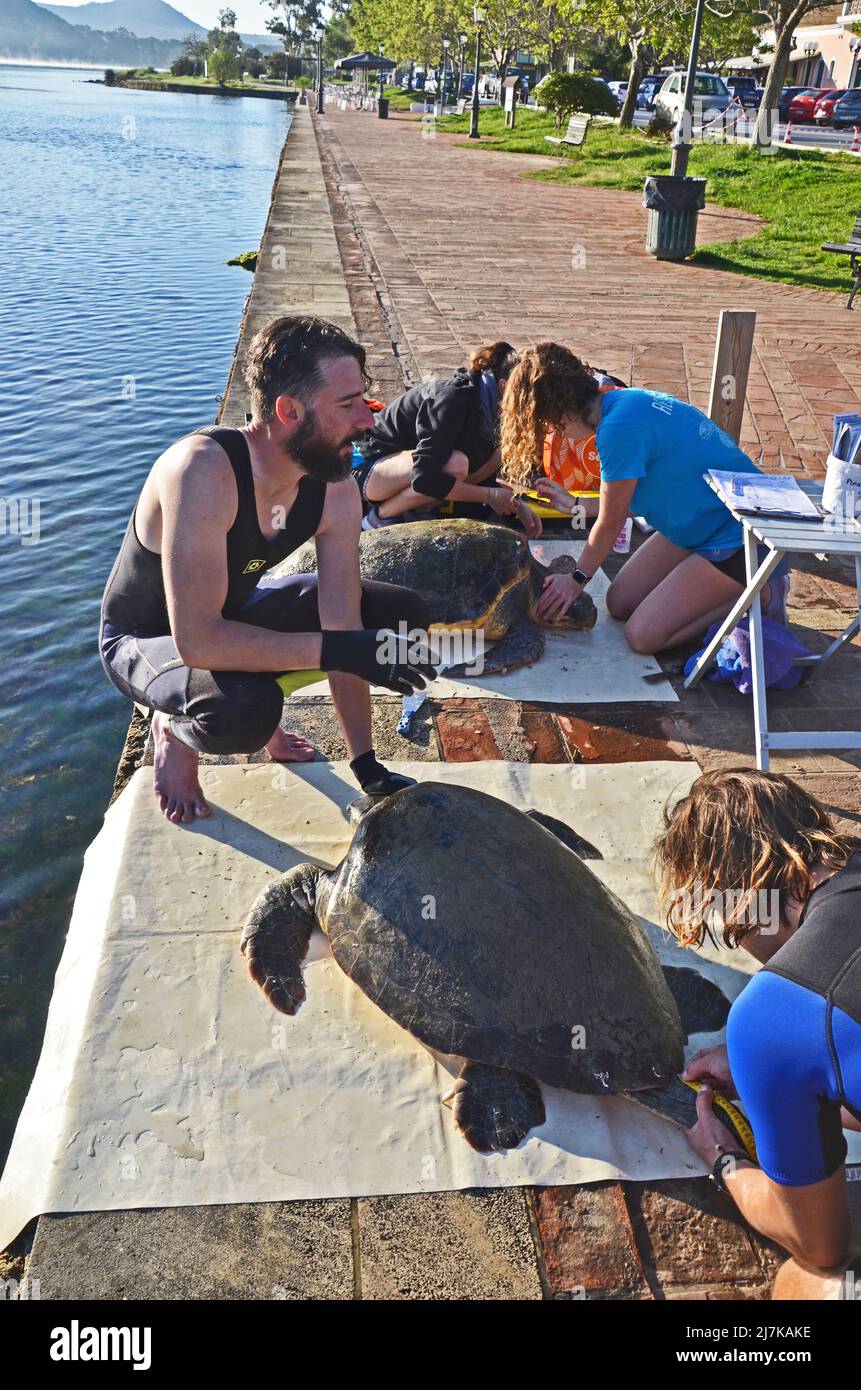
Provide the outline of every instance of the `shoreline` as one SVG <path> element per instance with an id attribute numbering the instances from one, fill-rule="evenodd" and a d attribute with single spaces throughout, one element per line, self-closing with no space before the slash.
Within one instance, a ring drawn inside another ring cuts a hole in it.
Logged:
<path id="1" fill-rule="evenodd" d="M 258 87 L 206 87 L 180 81 L 156 80 L 134 78 L 122 80 L 118 79 L 109 84 L 102 81 L 102 85 L 119 88 L 173 92 L 188 94 L 235 97 L 247 97 L 279 100 L 298 105 L 299 88 L 274 88 L 270 90 Z"/>

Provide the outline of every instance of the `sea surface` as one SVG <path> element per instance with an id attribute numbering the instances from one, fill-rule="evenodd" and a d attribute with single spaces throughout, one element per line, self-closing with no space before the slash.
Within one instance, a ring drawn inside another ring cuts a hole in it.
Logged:
<path id="1" fill-rule="evenodd" d="M 51 990 L 85 848 L 101 825 L 131 708 L 105 680 L 95 648 L 100 596 L 139 489 L 156 456 L 170 443 L 215 416 L 226 383 L 251 276 L 225 261 L 258 245 L 291 108 L 278 101 L 111 89 L 93 81 L 101 71 L 4 65 L 0 67 L 0 219 L 3 271 L 0 280 L 0 1166 L 37 1061 Z"/>

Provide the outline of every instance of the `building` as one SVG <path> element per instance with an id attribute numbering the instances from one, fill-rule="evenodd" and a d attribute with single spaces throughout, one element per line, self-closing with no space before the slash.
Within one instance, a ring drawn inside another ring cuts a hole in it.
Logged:
<path id="1" fill-rule="evenodd" d="M 806 23 L 797 28 L 786 81 L 786 85 L 830 88 L 844 88 L 861 87 L 861 0 L 844 0 L 813 12 Z M 764 79 L 770 60 L 769 54 L 755 51 L 753 55 L 732 60 L 726 66 L 729 71 L 758 73 Z M 764 45 L 774 44 L 774 30 L 764 30 L 761 38 Z M 858 25 L 859 34 L 853 32 L 853 25 Z"/>

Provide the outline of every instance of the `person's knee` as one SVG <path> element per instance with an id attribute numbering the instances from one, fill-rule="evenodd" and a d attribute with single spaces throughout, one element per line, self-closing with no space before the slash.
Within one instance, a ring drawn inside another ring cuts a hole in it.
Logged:
<path id="1" fill-rule="evenodd" d="M 630 618 L 633 610 L 630 601 L 626 600 L 623 592 L 615 582 L 610 583 L 605 600 L 608 614 L 615 619 L 625 621 Z"/>
<path id="2" fill-rule="evenodd" d="M 256 752 L 266 744 L 278 728 L 283 708 L 283 693 L 274 679 L 251 677 L 246 685 L 235 687 L 218 697 L 210 697 L 191 710 L 195 734 L 204 750 L 213 754 L 248 754 Z"/>
<path id="3" fill-rule="evenodd" d="M 460 450 L 453 450 L 448 461 L 445 465 L 443 471 L 461 481 L 467 477 L 469 470 L 469 461 L 467 456 Z"/>
<path id="4" fill-rule="evenodd" d="M 653 655 L 656 650 L 656 642 L 654 633 L 650 632 L 640 620 L 639 622 L 635 613 L 626 623 L 624 629 L 624 634 L 626 642 L 631 651 L 640 655 Z"/>

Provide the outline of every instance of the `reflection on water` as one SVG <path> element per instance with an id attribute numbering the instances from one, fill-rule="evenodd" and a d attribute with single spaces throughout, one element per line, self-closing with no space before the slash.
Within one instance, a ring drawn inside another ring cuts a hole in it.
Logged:
<path id="1" fill-rule="evenodd" d="M 83 850 L 99 828 L 130 711 L 105 679 L 95 653 L 99 596 L 143 477 L 162 448 L 194 427 L 213 418 L 226 382 L 250 276 L 224 262 L 258 244 L 290 111 L 282 102 L 109 89 L 86 81 L 99 73 L 0 65 L 0 186 L 6 271 L 0 281 L 0 702 L 2 737 L 0 744 L 0 1163 L 32 1075 Z"/>

